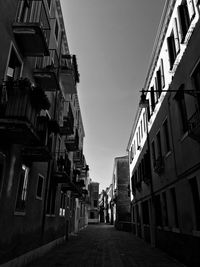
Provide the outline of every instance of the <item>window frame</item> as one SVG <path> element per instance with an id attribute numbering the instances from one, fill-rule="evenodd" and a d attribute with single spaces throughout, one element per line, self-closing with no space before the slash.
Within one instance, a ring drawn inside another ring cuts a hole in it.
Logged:
<path id="1" fill-rule="evenodd" d="M 38 176 L 37 184 L 36 191 L 36 199 L 41 200 L 42 200 L 43 193 L 44 187 L 44 180 L 45 180 L 44 176 L 39 173 Z M 40 178 L 42 178 L 43 182 L 42 180 L 42 184 L 41 189 L 42 187 L 41 192 L 41 196 L 38 195 L 37 193 L 38 193 L 39 179 Z"/>

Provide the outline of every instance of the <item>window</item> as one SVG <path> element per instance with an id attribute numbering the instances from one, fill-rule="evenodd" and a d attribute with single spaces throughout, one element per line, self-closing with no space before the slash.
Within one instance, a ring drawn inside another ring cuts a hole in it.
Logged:
<path id="1" fill-rule="evenodd" d="M 27 14 L 31 12 L 28 12 L 29 10 L 30 5 L 28 1 L 21 1 L 20 11 L 19 18 L 19 22 L 26 22 L 28 18 L 30 15 L 31 14 Z"/>
<path id="2" fill-rule="evenodd" d="M 29 168 L 24 165 L 22 165 L 21 173 L 20 175 L 18 188 L 16 204 L 16 209 L 14 209 L 18 212 L 24 212 L 25 210 L 25 205 L 27 198 L 27 192 L 28 180 Z"/>
<path id="3" fill-rule="evenodd" d="M 151 107 L 152 111 L 153 112 L 155 108 L 155 98 L 154 91 L 154 87 L 151 87 L 150 90 L 151 103 Z"/>
<path id="4" fill-rule="evenodd" d="M 184 0 L 180 6 L 178 8 L 179 24 L 180 28 L 181 42 L 184 42 L 185 37 L 188 31 L 191 21 L 193 18 L 195 14 L 193 1 L 191 0 Z"/>
<path id="5" fill-rule="evenodd" d="M 174 36 L 175 48 L 176 54 L 178 54 L 180 50 L 180 45 L 179 34 L 177 20 L 178 19 L 174 18 L 174 23 L 173 27 L 174 31 Z"/>
<path id="6" fill-rule="evenodd" d="M 94 207 L 97 207 L 98 205 L 98 201 L 96 200 L 93 201 Z"/>
<path id="7" fill-rule="evenodd" d="M 178 219 L 178 215 L 177 204 L 176 195 L 175 188 L 171 188 L 170 191 L 172 202 L 172 206 L 174 218 L 174 226 L 178 228 L 179 224 Z"/>
<path id="8" fill-rule="evenodd" d="M 6 78 L 7 80 L 12 79 L 16 80 L 16 79 L 20 78 L 21 74 L 22 63 L 19 57 L 18 56 L 16 51 L 12 45 L 11 49 L 8 63 L 6 74 Z"/>
<path id="9" fill-rule="evenodd" d="M 156 87 L 158 99 L 160 97 L 162 90 L 162 86 L 161 73 L 160 68 L 156 73 L 157 86 Z"/>
<path id="10" fill-rule="evenodd" d="M 172 70 L 177 54 L 176 50 L 175 41 L 174 32 L 173 30 L 171 34 L 167 39 L 168 50 L 169 58 L 170 66 L 170 70 Z"/>
<path id="11" fill-rule="evenodd" d="M 95 216 L 94 212 L 91 211 L 90 214 L 90 218 L 93 219 L 95 218 Z"/>
<path id="12" fill-rule="evenodd" d="M 38 182 L 37 187 L 36 198 L 38 199 L 42 199 L 43 189 L 44 177 L 43 176 L 39 174 L 38 177 Z"/>
<path id="13" fill-rule="evenodd" d="M 141 138 L 141 134 L 140 125 L 138 128 L 139 143 L 140 146 Z"/>
<path id="14" fill-rule="evenodd" d="M 143 114 L 143 124 L 144 134 L 146 131 L 146 110 Z"/>
<path id="15" fill-rule="evenodd" d="M 162 204 L 163 218 L 163 224 L 166 226 L 168 226 L 168 210 L 167 205 L 166 192 L 163 192 L 162 195 Z"/>
<path id="16" fill-rule="evenodd" d="M 57 42 L 58 40 L 58 21 L 56 19 L 55 28 L 55 35 Z"/>
<path id="17" fill-rule="evenodd" d="M 194 82 L 195 88 L 195 90 L 200 90 L 200 63 L 199 63 L 194 72 L 192 76 Z M 197 98 L 196 96 L 198 106 L 200 109 L 200 94 L 197 94 Z"/>
<path id="18" fill-rule="evenodd" d="M 152 145 L 152 157 L 154 163 L 156 159 L 155 148 L 155 143 L 153 140 Z"/>
<path id="19" fill-rule="evenodd" d="M 184 91 L 184 85 L 182 85 L 179 89 L 175 97 L 175 101 L 176 100 L 178 105 L 179 113 L 181 124 L 181 132 L 184 133 L 188 130 L 188 126 L 187 113 L 185 100 Z"/>
<path id="20" fill-rule="evenodd" d="M 47 0 L 47 3 L 50 10 L 51 4 L 51 0 Z"/>
<path id="21" fill-rule="evenodd" d="M 170 150 L 170 146 L 169 133 L 168 125 L 168 121 L 167 118 L 163 124 L 163 128 L 165 141 L 165 151 L 167 154 Z"/>
<path id="22" fill-rule="evenodd" d="M 143 224 L 149 225 L 149 212 L 148 201 L 144 201 L 142 204 L 142 210 L 143 220 Z"/>
<path id="23" fill-rule="evenodd" d="M 157 146 L 157 155 L 158 157 L 162 156 L 162 151 L 161 142 L 161 138 L 160 131 L 159 131 L 156 136 Z"/>
<path id="24" fill-rule="evenodd" d="M 136 153 L 136 143 L 134 139 L 134 156 Z"/>
<path id="25" fill-rule="evenodd" d="M 162 226 L 162 211 L 161 206 L 160 195 L 156 195 L 158 196 L 155 196 L 155 212 L 156 222 L 156 226 Z"/>
<path id="26" fill-rule="evenodd" d="M 56 187 L 53 181 L 51 179 L 50 183 L 51 181 L 50 188 L 48 193 L 47 206 L 47 214 L 50 215 L 54 215 L 55 213 L 55 209 L 56 193 Z"/>
<path id="27" fill-rule="evenodd" d="M 66 195 L 62 190 L 61 193 L 60 206 L 59 215 L 61 216 L 65 216 L 65 212 L 66 200 Z"/>
<path id="28" fill-rule="evenodd" d="M 160 72 L 161 70 L 161 78 L 162 88 L 166 87 L 165 86 L 165 77 L 164 70 L 163 59 L 161 59 Z"/>
<path id="29" fill-rule="evenodd" d="M 141 138 L 143 138 L 143 128 L 142 119 L 140 123 L 141 134 Z"/>
<path id="30" fill-rule="evenodd" d="M 5 169 L 5 158 L 6 160 L 4 153 L 3 155 L 0 151 L 0 196 L 3 188 L 4 173 Z"/>
<path id="31" fill-rule="evenodd" d="M 198 184 L 195 176 L 194 178 L 190 179 L 189 182 L 192 195 L 194 211 L 195 215 L 195 218 L 196 230 L 200 230 L 200 213 L 199 209 L 200 207 L 200 200 L 198 188 Z"/>

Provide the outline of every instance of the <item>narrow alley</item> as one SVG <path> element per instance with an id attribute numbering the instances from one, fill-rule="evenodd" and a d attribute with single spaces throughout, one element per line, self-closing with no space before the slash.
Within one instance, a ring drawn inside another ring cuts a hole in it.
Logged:
<path id="1" fill-rule="evenodd" d="M 146 243 L 144 241 L 129 233 L 121 231 L 117 231 L 113 226 L 104 224 L 100 224 L 96 225 L 90 225 L 79 233 L 77 236 L 70 236 L 70 242 L 58 247 L 41 258 L 30 264 L 26 267 L 42 267 L 46 266 L 50 267 L 53 266 L 88 267 L 92 266 L 97 267 L 132 267 L 130 266 L 139 267 L 173 267 L 184 266 L 173 259 L 164 253 L 157 249 L 152 248 Z"/>

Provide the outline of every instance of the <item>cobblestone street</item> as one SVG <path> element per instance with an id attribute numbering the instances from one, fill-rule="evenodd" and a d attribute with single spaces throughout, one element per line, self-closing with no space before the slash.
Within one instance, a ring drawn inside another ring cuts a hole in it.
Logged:
<path id="1" fill-rule="evenodd" d="M 117 231 L 114 227 L 109 225 L 100 224 L 98 225 L 90 225 L 75 236 L 71 236 L 67 243 L 55 249 L 42 258 L 28 265 L 28 267 L 60 266 L 79 267 L 152 267 L 176 267 L 184 266 L 157 249 L 152 248 L 142 240 L 127 232 Z"/>

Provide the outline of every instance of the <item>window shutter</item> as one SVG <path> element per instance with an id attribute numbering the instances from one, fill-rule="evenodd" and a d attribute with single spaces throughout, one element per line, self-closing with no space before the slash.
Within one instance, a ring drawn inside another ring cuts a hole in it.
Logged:
<path id="1" fill-rule="evenodd" d="M 187 1 L 187 5 L 190 19 L 190 22 L 194 17 L 195 13 L 193 0 L 185 0 Z"/>
<path id="2" fill-rule="evenodd" d="M 185 32 L 184 30 L 185 26 L 183 25 L 185 25 L 184 20 L 184 14 L 183 7 L 184 6 L 180 5 L 177 10 L 178 10 L 178 29 L 179 39 L 181 43 L 184 41 L 184 36 L 183 32 Z"/>
<path id="3" fill-rule="evenodd" d="M 160 67 L 161 73 L 161 78 L 162 88 L 166 87 L 165 86 L 165 79 L 164 72 L 163 59 L 161 59 L 161 63 Z"/>
<path id="4" fill-rule="evenodd" d="M 168 53 L 169 55 L 170 69 L 171 70 L 173 66 L 174 61 L 172 53 L 172 39 L 171 41 L 172 37 L 171 36 L 167 38 Z"/>
<path id="5" fill-rule="evenodd" d="M 180 50 L 180 45 L 178 31 L 177 19 L 175 17 L 174 21 L 174 25 L 173 26 L 174 30 L 174 34 L 175 44 L 176 54 L 178 54 Z"/>
<path id="6" fill-rule="evenodd" d="M 158 84 L 157 77 L 155 77 L 155 88 L 156 92 L 154 92 L 155 103 L 157 103 L 159 96 L 158 88 Z"/>

